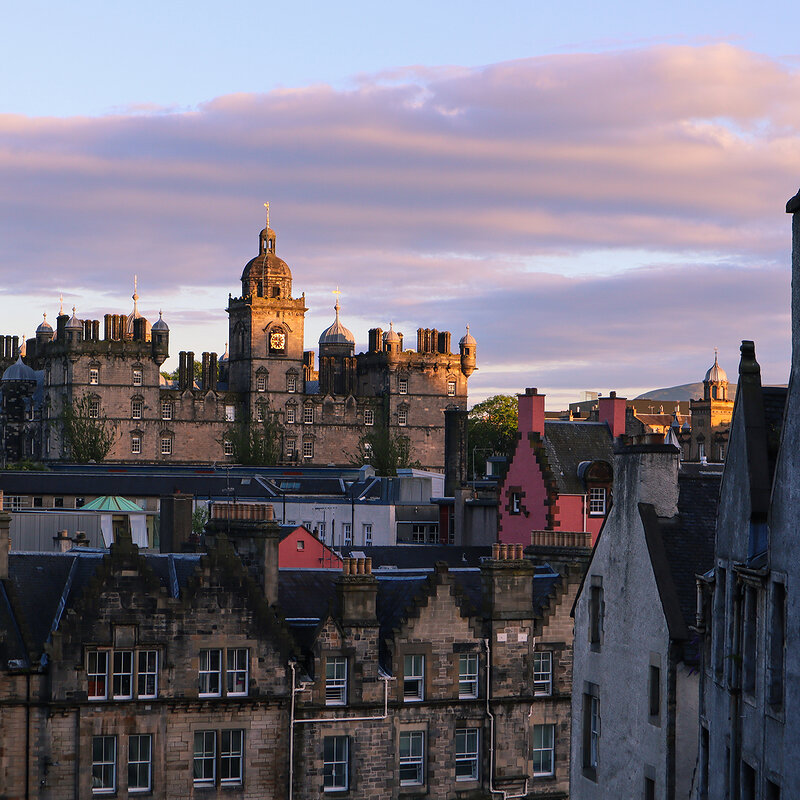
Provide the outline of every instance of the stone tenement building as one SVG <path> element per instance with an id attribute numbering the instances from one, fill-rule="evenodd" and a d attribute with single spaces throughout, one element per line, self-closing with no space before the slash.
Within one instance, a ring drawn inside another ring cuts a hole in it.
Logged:
<path id="1" fill-rule="evenodd" d="M 146 793 L 155 798 L 225 797 L 310 799 L 329 794 L 363 798 L 488 798 L 492 792 L 527 798 L 566 798 L 568 790 L 571 659 L 569 611 L 581 576 L 576 570 L 560 573 L 522 557 L 522 546 L 499 546 L 481 567 L 373 573 L 369 558 L 344 559 L 344 570 L 278 569 L 278 533 L 268 505 L 215 504 L 206 532 L 206 553 L 145 553 L 123 537 L 107 551 L 78 548 L 54 554 L 8 553 L 9 514 L 0 514 L 0 781 L 4 798 L 38 797 L 43 800 Z"/>
<path id="2" fill-rule="evenodd" d="M 356 354 L 354 336 L 342 323 L 337 299 L 334 322 L 319 338 L 319 370 L 315 368 L 314 353 L 304 349 L 305 296 L 292 296 L 292 274 L 287 264 L 276 255 L 276 234 L 269 226 L 260 232 L 258 255 L 247 263 L 241 276 L 242 294 L 228 299 L 230 354 L 202 353 L 200 379 L 195 381 L 195 353 L 180 352 L 177 382 L 166 382 L 159 370 L 169 354 L 169 328 L 161 317 L 152 325 L 138 311 L 138 294 L 134 291 L 134 310 L 128 315 L 106 314 L 101 338 L 100 322 L 59 313 L 55 332 L 45 318 L 26 345 L 25 362 L 12 363 L 19 351 L 10 336 L 3 339 L 0 366 L 13 367 L 1 391 L 19 398 L 3 409 L 4 428 L 13 432 L 3 437 L 6 461 L 28 457 L 47 461 L 66 457 L 60 417 L 65 402 L 87 397 L 90 415 L 108 420 L 115 425 L 116 440 L 107 460 L 123 462 L 210 462 L 233 458 L 234 444 L 226 437 L 235 421 L 263 419 L 269 410 L 276 413 L 285 430 L 282 445 L 285 463 L 349 464 L 362 436 L 380 424 L 410 437 L 413 458 L 426 468 L 444 470 L 444 409 L 466 409 L 468 376 L 476 369 L 476 341 L 468 332 L 459 340 L 459 354 L 452 353 L 450 332 L 418 328 L 416 350 L 405 350 L 402 332 L 370 329 L 368 352 Z"/>

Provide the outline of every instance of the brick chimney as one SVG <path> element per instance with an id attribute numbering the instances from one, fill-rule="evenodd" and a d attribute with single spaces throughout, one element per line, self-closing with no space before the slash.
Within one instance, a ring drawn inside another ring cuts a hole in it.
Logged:
<path id="1" fill-rule="evenodd" d="M 213 503 L 210 508 L 211 515 L 205 526 L 205 536 L 206 544 L 209 549 L 215 547 L 217 537 L 223 534 L 227 537 L 245 567 L 262 588 L 267 602 L 271 605 L 278 603 L 279 550 L 280 528 L 274 521 L 273 507 L 269 504 L 257 503 Z"/>
<path id="2" fill-rule="evenodd" d="M 534 568 L 533 562 L 524 556 L 522 544 L 494 544 L 492 558 L 481 566 L 482 587 L 485 613 L 493 620 L 531 619 L 532 614 L 532 599 Z"/>
<path id="3" fill-rule="evenodd" d="M 607 423 L 614 439 L 625 434 L 626 411 L 627 399 L 618 397 L 615 391 L 611 391 L 608 397 L 600 397 L 598 400 L 598 421 Z"/>
<path id="4" fill-rule="evenodd" d="M 518 429 L 524 438 L 531 431 L 544 437 L 545 407 L 545 394 L 539 394 L 537 388 L 526 388 L 525 393 L 518 395 Z"/>
<path id="5" fill-rule="evenodd" d="M 343 570 L 337 581 L 336 587 L 341 609 L 342 625 L 347 626 L 377 626 L 376 602 L 378 585 L 377 579 L 372 575 L 372 558 L 343 558 Z"/>
<path id="6" fill-rule="evenodd" d="M 57 535 L 53 537 L 57 550 L 62 553 L 68 552 L 72 546 L 72 539 L 70 538 L 67 530 L 58 531 Z"/>

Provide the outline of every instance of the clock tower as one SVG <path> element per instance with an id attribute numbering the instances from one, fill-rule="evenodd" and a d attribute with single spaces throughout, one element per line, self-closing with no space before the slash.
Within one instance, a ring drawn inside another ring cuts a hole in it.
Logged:
<path id="1" fill-rule="evenodd" d="M 229 299 L 229 390 L 243 393 L 250 407 L 244 410 L 256 419 L 260 405 L 270 403 L 273 410 L 282 410 L 290 395 L 304 394 L 303 360 L 305 297 L 292 298 L 292 276 L 289 267 L 276 253 L 276 234 L 268 225 L 260 232 L 258 255 L 249 261 L 242 272 L 242 296 Z"/>

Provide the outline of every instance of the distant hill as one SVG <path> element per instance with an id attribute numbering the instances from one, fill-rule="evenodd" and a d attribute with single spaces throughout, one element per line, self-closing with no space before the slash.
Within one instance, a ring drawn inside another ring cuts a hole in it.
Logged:
<path id="1" fill-rule="evenodd" d="M 651 390 L 639 395 L 636 399 L 650 399 L 661 402 L 675 402 L 691 400 L 702 399 L 703 395 L 703 381 L 664 388 Z M 735 396 L 736 386 L 737 385 L 730 383 L 728 389 L 728 395 L 731 399 Z"/>

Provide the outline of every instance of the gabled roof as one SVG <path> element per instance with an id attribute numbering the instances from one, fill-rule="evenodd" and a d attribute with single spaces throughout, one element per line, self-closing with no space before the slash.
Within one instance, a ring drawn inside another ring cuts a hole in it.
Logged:
<path id="1" fill-rule="evenodd" d="M 544 443 L 553 475 L 560 494 L 583 494 L 587 491 L 578 473 L 578 467 L 583 462 L 604 461 L 613 467 L 613 447 L 609 426 L 605 423 L 577 421 L 546 420 Z"/>

